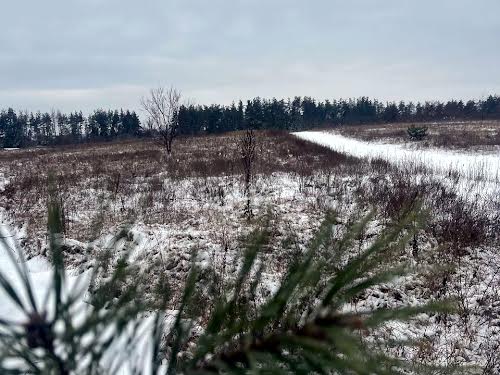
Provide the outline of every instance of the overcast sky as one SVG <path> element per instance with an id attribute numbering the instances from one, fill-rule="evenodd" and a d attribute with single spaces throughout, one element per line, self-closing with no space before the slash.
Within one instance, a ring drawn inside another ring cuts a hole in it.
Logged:
<path id="1" fill-rule="evenodd" d="M 367 95 L 385 100 L 416 99 L 480 98 L 491 93 L 500 93 L 500 0 L 235 0 L 22 0 L 4 1 L 1 6 L 0 41 L 0 108 L 12 106 L 18 109 L 41 110 L 55 109 L 88 111 L 95 108 L 138 108 L 140 98 L 153 86 L 174 85 L 196 104 L 227 103 L 241 98 L 311 96 L 322 99 Z"/>

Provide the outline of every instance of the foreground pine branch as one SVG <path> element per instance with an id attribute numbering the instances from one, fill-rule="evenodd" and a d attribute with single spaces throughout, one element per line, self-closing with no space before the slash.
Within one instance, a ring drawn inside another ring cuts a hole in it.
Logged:
<path id="1" fill-rule="evenodd" d="M 200 320 L 193 305 L 200 303 L 195 297 L 198 288 L 199 272 L 194 261 L 172 324 L 168 328 L 160 311 L 155 313 L 152 320 L 145 317 L 152 312 L 150 306 L 142 301 L 139 287 L 131 285 L 117 297 L 106 302 L 106 296 L 131 272 L 126 260 L 122 258 L 108 280 L 92 290 L 88 304 L 82 304 L 82 295 L 93 282 L 96 271 L 77 285 L 69 285 L 61 247 L 61 211 L 56 199 L 51 199 L 49 209 L 49 225 L 51 256 L 53 271 L 51 287 L 44 302 L 39 304 L 36 286 L 32 284 L 20 248 L 14 250 L 21 258 L 19 263 L 9 249 L 14 266 L 22 283 L 20 288 L 12 283 L 11 278 L 0 273 L 0 287 L 24 315 L 22 322 L 14 322 L 0 316 L 0 373 L 5 374 L 86 374 L 133 373 L 190 374 L 207 373 L 398 374 L 417 372 L 408 364 L 376 350 L 362 335 L 395 320 L 407 320 L 419 314 L 449 311 L 450 305 L 443 303 L 433 303 L 424 306 L 377 310 L 354 314 L 343 308 L 351 300 L 373 286 L 388 281 L 404 272 L 403 268 L 391 269 L 381 267 L 382 261 L 409 243 L 423 216 L 416 207 L 403 214 L 400 222 L 389 226 L 368 249 L 357 256 L 349 256 L 353 240 L 371 220 L 371 214 L 352 227 L 341 241 L 333 241 L 331 231 L 336 222 L 334 214 L 329 213 L 304 255 L 290 265 L 276 293 L 266 301 L 256 305 L 252 298 L 261 282 L 262 269 L 257 260 L 262 249 L 269 244 L 271 233 L 267 222 L 251 234 L 233 286 L 217 300 L 200 337 L 191 335 L 192 327 Z M 130 355 L 146 335 L 150 344 L 147 355 L 136 357 Z M 167 288 L 160 289 L 158 295 L 162 309 L 169 307 L 169 295 Z M 108 247 L 113 248 L 127 232 L 122 230 Z M 9 243 L 0 235 L 0 247 L 9 248 Z M 146 321 L 152 322 L 149 329 L 143 330 Z"/>

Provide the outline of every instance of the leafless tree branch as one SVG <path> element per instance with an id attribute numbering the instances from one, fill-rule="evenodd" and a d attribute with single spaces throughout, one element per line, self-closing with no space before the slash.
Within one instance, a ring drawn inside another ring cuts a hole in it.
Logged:
<path id="1" fill-rule="evenodd" d="M 163 147 L 165 148 L 167 155 L 171 154 L 173 140 L 177 134 L 179 125 L 178 116 L 180 107 L 181 93 L 173 87 L 167 88 L 160 87 L 150 90 L 149 96 L 141 98 L 141 105 L 148 115 L 148 124 L 152 126 L 156 131 Z"/>

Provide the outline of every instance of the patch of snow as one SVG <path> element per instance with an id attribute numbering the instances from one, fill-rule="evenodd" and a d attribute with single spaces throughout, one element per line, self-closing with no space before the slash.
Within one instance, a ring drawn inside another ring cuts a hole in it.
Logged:
<path id="1" fill-rule="evenodd" d="M 397 144 L 381 143 L 362 141 L 346 137 L 339 134 L 327 132 L 306 131 L 306 132 L 293 133 L 298 137 L 330 148 L 336 151 L 357 157 L 370 159 L 379 158 L 395 164 L 404 164 L 410 162 L 416 163 L 426 168 L 429 168 L 440 174 L 447 175 L 452 171 L 459 173 L 462 176 L 472 178 L 476 176 L 481 177 L 488 181 L 492 181 L 496 182 L 500 181 L 500 155 L 496 154 L 488 154 L 452 151 L 437 149 L 415 150 L 406 148 L 401 144 Z"/>
<path id="2" fill-rule="evenodd" d="M 404 144 L 386 143 L 362 141 L 331 132 L 305 131 L 305 132 L 292 133 L 299 138 L 325 146 L 335 151 L 348 155 L 369 160 L 382 159 L 401 169 L 412 170 L 415 174 L 424 172 L 438 179 L 446 185 L 454 186 L 459 194 L 465 197 L 475 198 L 480 197 L 487 203 L 498 199 L 500 195 L 500 153 L 492 153 L 442 150 L 443 149 L 409 149 Z"/>

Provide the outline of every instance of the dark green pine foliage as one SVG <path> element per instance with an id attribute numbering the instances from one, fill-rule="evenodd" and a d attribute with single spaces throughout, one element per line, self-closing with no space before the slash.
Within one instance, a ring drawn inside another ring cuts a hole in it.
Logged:
<path id="1" fill-rule="evenodd" d="M 20 121 L 17 114 L 13 109 L 9 108 L 8 110 L 0 113 L 0 142 L 2 143 L 2 147 L 9 148 L 21 147 L 23 142 L 24 128 L 25 124 Z"/>
<path id="2" fill-rule="evenodd" d="M 69 120 L 71 139 L 71 143 L 77 143 L 81 142 L 83 135 L 84 118 L 82 112 L 80 112 L 70 113 Z"/>
<path id="3" fill-rule="evenodd" d="M 433 303 L 417 307 L 390 308 L 361 313 L 342 312 L 343 305 L 376 284 L 387 282 L 404 272 L 404 268 L 391 269 L 387 267 L 380 267 L 381 261 L 405 246 L 415 229 L 412 225 L 419 222 L 422 216 L 414 210 L 403 215 L 403 219 L 390 227 L 363 253 L 355 257 L 343 266 L 339 266 L 339 261 L 352 247 L 352 242 L 370 220 L 370 216 L 353 226 L 343 239 L 332 243 L 331 231 L 336 222 L 335 216 L 329 213 L 306 253 L 289 267 L 275 295 L 258 307 L 254 306 L 254 296 L 259 286 L 262 269 L 258 262 L 260 251 L 268 245 L 271 233 L 267 224 L 250 236 L 238 276 L 231 290 L 217 302 L 204 332 L 197 340 L 193 349 L 181 356 L 182 360 L 176 360 L 181 349 L 187 347 L 189 326 L 181 325 L 180 321 L 192 321 L 192 317 L 184 311 L 189 311 L 189 302 L 196 289 L 196 268 L 192 271 L 186 291 L 177 324 L 174 328 L 176 340 L 172 346 L 168 373 L 197 374 L 221 373 L 232 374 L 258 373 L 267 374 L 402 374 L 419 372 L 413 365 L 396 359 L 376 350 L 360 337 L 360 333 L 375 329 L 392 320 L 406 320 L 423 312 L 436 313 L 450 310 L 450 306 L 444 303 Z"/>
<path id="4" fill-rule="evenodd" d="M 41 141 L 40 145 L 46 146 L 52 144 L 53 144 L 54 138 L 55 138 L 55 134 L 54 130 L 53 123 L 51 116 L 49 113 L 43 113 L 41 122 L 42 134 Z"/>
<path id="5" fill-rule="evenodd" d="M 120 133 L 120 129 L 122 125 L 121 123 L 121 119 L 119 113 L 115 110 L 114 112 L 110 112 L 110 119 L 111 117 L 110 124 L 111 122 L 110 129 L 110 137 L 113 138 L 117 137 Z"/>
<path id="6" fill-rule="evenodd" d="M 301 98 L 296 96 L 290 104 L 290 129 L 295 131 L 300 130 L 302 130 L 304 125 L 303 121 L 301 103 Z"/>
<path id="7" fill-rule="evenodd" d="M 319 101 L 310 97 L 296 97 L 285 100 L 255 98 L 247 101 L 245 105 L 242 101 L 226 106 L 214 104 L 210 105 L 182 105 L 177 115 L 179 122 L 179 134 L 186 135 L 221 133 L 250 128 L 255 130 L 270 129 L 299 131 L 319 126 L 359 125 L 374 123 L 393 123 L 402 122 L 413 123 L 435 121 L 466 120 L 500 120 L 500 96 L 490 95 L 484 100 L 472 101 L 451 100 L 446 102 L 430 101 L 422 103 L 404 102 L 388 102 L 384 104 L 364 96 L 356 99 L 344 99 Z M 143 129 L 137 114 L 128 110 L 124 111 L 96 110 L 85 119 L 81 112 L 69 115 L 57 112 L 53 113 L 23 113 L 9 109 L 0 112 L 0 147 L 19 147 L 37 145 L 42 146 L 129 137 L 150 136 L 154 135 L 154 131 L 147 126 Z"/>
<path id="8" fill-rule="evenodd" d="M 138 115 L 134 112 L 130 112 L 128 109 L 121 118 L 122 130 L 118 133 L 123 136 L 139 136 L 141 133 L 141 126 L 140 121 Z"/>
<path id="9" fill-rule="evenodd" d="M 241 100 L 238 102 L 237 115 L 237 119 L 236 124 L 237 122 L 237 129 L 235 130 L 241 130 L 246 128 L 245 121 L 244 106 L 242 101 Z"/>
<path id="10" fill-rule="evenodd" d="M 105 140 L 109 139 L 110 133 L 110 122 L 109 113 L 106 111 L 102 110 L 98 110 L 94 112 L 93 117 L 93 121 L 95 121 L 96 129 L 98 133 L 98 137 L 101 139 Z"/>
<path id="11" fill-rule="evenodd" d="M 407 131 L 408 135 L 411 140 L 416 141 L 420 141 L 424 139 L 427 135 L 428 128 L 424 126 L 425 127 L 420 127 L 413 125 L 407 129 Z"/>
<path id="12" fill-rule="evenodd" d="M 42 125 L 42 116 L 40 112 L 36 112 L 38 113 L 32 113 L 30 114 L 29 123 L 29 143 L 37 145 L 41 144 L 42 140 L 42 129 L 41 131 Z"/>
<path id="13" fill-rule="evenodd" d="M 141 124 L 138 115 L 134 112 L 96 110 L 86 119 L 81 111 L 67 114 L 57 111 L 50 113 L 32 113 L 21 111 L 17 112 L 10 108 L 5 111 L 0 111 L 0 147 L 6 148 L 32 146 L 45 146 L 76 143 L 85 141 L 110 140 L 119 137 L 136 137 L 142 134 Z"/>

